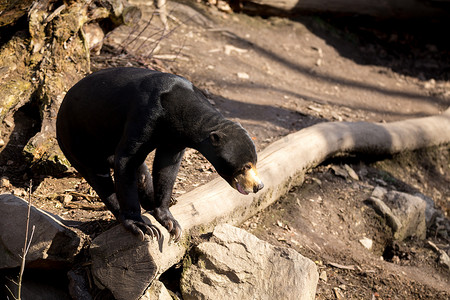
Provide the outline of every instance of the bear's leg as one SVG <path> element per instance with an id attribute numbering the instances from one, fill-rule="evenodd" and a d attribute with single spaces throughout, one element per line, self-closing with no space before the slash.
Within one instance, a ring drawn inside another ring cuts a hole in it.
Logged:
<path id="1" fill-rule="evenodd" d="M 157 148 L 153 165 L 154 200 L 156 206 L 153 212 L 154 217 L 166 228 L 176 242 L 178 241 L 182 232 L 180 225 L 174 218 L 169 210 L 169 206 L 172 192 L 175 181 L 179 168 L 184 152 L 184 148 L 173 148 L 173 146 L 168 146 L 166 147 L 161 147 Z"/>
<path id="2" fill-rule="evenodd" d="M 141 205 L 145 210 L 150 211 L 155 208 L 154 197 L 154 193 L 152 177 L 150 173 L 148 168 L 144 162 L 138 169 L 138 190 L 139 200 Z"/>
<path id="3" fill-rule="evenodd" d="M 97 193 L 110 211 L 114 214 L 115 218 L 121 222 L 126 229 L 139 236 L 141 240 L 144 240 L 144 234 L 148 234 L 159 239 L 161 234 L 158 228 L 152 225 L 147 225 L 142 219 L 139 212 L 139 216 L 134 216 L 135 221 L 123 217 L 120 212 L 120 207 L 115 190 L 115 185 L 112 178 L 109 163 L 101 166 L 89 164 L 89 168 L 85 167 L 80 164 L 76 166 L 72 163 L 74 166 L 86 180 Z"/>
<path id="4" fill-rule="evenodd" d="M 118 201 L 114 189 L 114 184 L 109 170 L 108 168 L 107 173 L 103 173 L 89 172 L 85 175 L 82 174 L 83 176 L 90 185 L 97 193 L 106 206 L 113 214 L 119 221 L 119 213 L 120 209 Z"/>
<path id="5" fill-rule="evenodd" d="M 93 188 L 109 210 L 112 212 L 115 218 L 119 220 L 119 214 L 120 208 L 115 192 L 114 183 L 110 172 L 110 168 L 108 164 L 102 165 L 93 165 L 92 162 L 86 163 L 82 163 L 77 159 L 68 153 L 65 153 L 66 157 L 68 158 L 72 165 L 89 184 Z"/>

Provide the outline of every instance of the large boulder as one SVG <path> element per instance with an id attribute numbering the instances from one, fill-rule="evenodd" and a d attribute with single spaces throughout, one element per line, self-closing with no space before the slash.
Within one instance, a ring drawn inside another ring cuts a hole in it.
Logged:
<path id="1" fill-rule="evenodd" d="M 315 264 L 292 249 L 273 246 L 263 241 L 243 230 L 230 225 L 224 224 L 216 227 L 210 241 L 199 244 L 196 248 L 194 257 L 190 257 L 186 263 L 195 262 L 184 270 L 181 282 L 181 288 L 184 299 L 310 299 L 314 299 L 319 275 Z"/>
<path id="2" fill-rule="evenodd" d="M 26 259 L 26 263 L 27 267 L 40 267 L 47 268 L 64 267 L 71 263 L 82 247 L 84 242 L 84 235 L 64 225 L 60 218 L 31 205 L 29 224 L 29 236 L 31 235 L 32 227 L 34 226 L 34 233 Z M 0 194 L 0 268 L 13 268 L 21 265 L 21 260 L 22 250 L 24 246 L 28 207 L 28 202 L 11 194 Z"/>

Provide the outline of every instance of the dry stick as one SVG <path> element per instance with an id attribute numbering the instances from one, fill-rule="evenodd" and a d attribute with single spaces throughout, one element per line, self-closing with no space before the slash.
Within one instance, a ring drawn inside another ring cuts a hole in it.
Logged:
<path id="1" fill-rule="evenodd" d="M 160 43 L 162 39 L 168 37 L 175 29 L 179 27 L 180 26 L 178 26 L 166 33 L 165 35 L 166 29 L 165 27 L 152 34 L 147 37 L 146 37 L 139 47 L 140 48 L 151 38 L 156 35 L 161 33 L 161 37 L 154 42 L 155 45 L 151 50 L 146 56 L 148 57 L 152 55 L 154 51 Z M 147 23 L 146 28 L 143 29 L 138 36 L 143 33 L 143 32 L 151 22 L 155 13 L 155 11 L 152 15 L 152 17 L 148 23 Z"/>
<path id="2" fill-rule="evenodd" d="M 153 54 L 158 45 L 160 44 L 163 39 L 168 37 L 176 30 L 182 25 L 186 23 L 188 21 L 194 17 L 188 17 L 185 22 L 181 22 L 175 27 L 171 29 L 166 33 L 167 28 L 160 29 L 154 33 L 146 37 L 141 43 L 139 47 L 137 47 L 137 43 L 136 42 L 136 47 L 134 47 L 134 49 L 138 49 L 143 47 L 147 42 L 149 40 L 153 37 L 159 34 L 161 34 L 159 38 L 154 42 L 153 41 L 154 47 L 144 56 L 147 57 L 151 57 Z M 150 19 L 147 23 L 145 27 L 140 31 L 138 35 L 136 35 L 134 39 L 127 44 L 128 45 L 129 45 L 133 42 L 150 26 L 155 13 L 153 13 Z M 177 58 L 181 51 L 180 49 L 176 55 Z M 173 8 L 169 13 L 170 16 L 174 10 Z M 125 49 L 125 45 L 121 48 Z M 182 49 L 185 46 L 183 45 Z"/>
<path id="3" fill-rule="evenodd" d="M 128 46 L 132 43 L 150 26 L 152 21 L 155 14 L 153 12 L 150 19 L 141 31 L 132 39 L 127 43 L 126 43 L 133 33 L 137 30 L 138 26 L 137 24 L 135 27 L 136 29 L 131 31 L 130 33 L 124 41 L 122 41 L 122 52 L 126 52 L 126 46 Z"/>
<path id="4" fill-rule="evenodd" d="M 20 300 L 21 298 L 21 293 L 22 279 L 24 271 L 26 259 L 26 256 L 29 250 L 34 233 L 35 227 L 33 224 L 31 235 L 29 241 L 28 240 L 29 225 L 31 209 L 31 196 L 32 184 L 32 180 L 30 180 L 28 199 L 28 208 L 26 226 L 25 239 L 22 257 L 21 269 L 20 270 L 18 282 L 18 292 L 17 299 Z"/>
<path id="5" fill-rule="evenodd" d="M 172 29 L 166 34 L 165 33 L 165 29 L 164 29 L 161 31 L 163 32 L 161 36 L 157 41 L 156 39 L 155 45 L 147 55 L 147 57 L 151 57 L 152 56 L 154 51 L 164 38 L 166 38 L 170 36 L 176 30 L 192 18 L 193 17 L 189 17 L 186 21 L 186 22 L 182 22 L 178 25 Z M 182 45 L 176 54 L 175 58 L 173 61 L 178 57 L 184 47 L 184 46 L 186 39 L 185 37 Z M 153 36 L 152 34 L 149 38 Z M 145 42 L 146 41 L 142 42 L 145 43 Z"/>

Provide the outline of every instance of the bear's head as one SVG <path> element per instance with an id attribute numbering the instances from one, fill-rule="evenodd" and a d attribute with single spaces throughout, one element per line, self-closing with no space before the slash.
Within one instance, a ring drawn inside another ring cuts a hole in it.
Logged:
<path id="1" fill-rule="evenodd" d="M 231 186 L 241 193 L 246 195 L 250 193 L 255 193 L 262 189 L 264 186 L 258 175 L 256 168 L 257 156 L 255 146 L 246 130 L 239 124 L 229 121 L 212 131 L 207 139 L 203 141 L 203 145 L 199 150 L 212 164 L 221 177 L 225 179 Z"/>

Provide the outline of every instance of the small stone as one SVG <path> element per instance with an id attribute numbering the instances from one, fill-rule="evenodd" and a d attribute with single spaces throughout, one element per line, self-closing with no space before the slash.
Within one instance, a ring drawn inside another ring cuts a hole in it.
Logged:
<path id="1" fill-rule="evenodd" d="M 27 194 L 25 190 L 21 189 L 14 189 L 12 192 L 13 195 L 20 197 L 25 197 Z"/>
<path id="2" fill-rule="evenodd" d="M 359 241 L 366 249 L 371 250 L 371 249 L 373 245 L 373 241 L 371 239 L 367 238 L 362 238 L 364 239 L 360 239 Z"/>
<path id="3" fill-rule="evenodd" d="M 340 300 L 341 299 L 345 299 L 345 296 L 339 287 L 337 287 L 333 288 L 333 289 L 335 293 L 336 299 Z"/>
<path id="4" fill-rule="evenodd" d="M 320 112 L 323 110 L 314 106 L 311 105 L 307 107 L 309 109 L 316 112 Z"/>
<path id="5" fill-rule="evenodd" d="M 66 204 L 72 201 L 73 200 L 73 196 L 69 194 L 65 194 L 62 198 L 61 201 L 62 199 L 62 203 Z"/>
<path id="6" fill-rule="evenodd" d="M 355 171 L 349 166 L 346 164 L 345 163 L 344 167 L 348 174 L 351 178 L 357 181 L 359 181 L 359 177 Z"/>
<path id="7" fill-rule="evenodd" d="M 13 128 L 14 124 L 11 120 L 7 119 L 5 119 L 3 120 L 6 125 L 11 128 L 12 126 Z"/>
<path id="8" fill-rule="evenodd" d="M 440 253 L 439 259 L 439 263 L 445 267 L 450 270 L 450 259 L 446 252 L 442 250 L 440 250 L 439 255 Z"/>
<path id="9" fill-rule="evenodd" d="M 325 282 L 327 282 L 327 274 L 325 270 L 324 270 L 320 273 L 319 278 L 319 279 Z"/>
<path id="10" fill-rule="evenodd" d="M 224 52 L 226 55 L 230 55 L 232 52 L 236 52 L 238 54 L 242 54 L 248 52 L 248 50 L 240 48 L 234 47 L 236 46 L 229 45 L 225 45 L 225 49 Z"/>
<path id="11" fill-rule="evenodd" d="M 237 75 L 239 79 L 248 79 L 250 78 L 248 74 L 244 72 L 238 72 Z"/>
<path id="12" fill-rule="evenodd" d="M 334 171 L 335 175 L 342 177 L 346 179 L 348 176 L 348 172 L 341 167 L 336 165 L 335 165 L 330 168 Z"/>
<path id="13" fill-rule="evenodd" d="M 322 181 L 320 179 L 313 177 L 312 176 L 311 180 L 318 184 L 320 187 L 322 185 Z"/>
<path id="14" fill-rule="evenodd" d="M 11 187 L 11 182 L 10 184 L 9 178 L 4 176 L 5 177 L 1 177 L 0 180 L 0 188 L 7 188 Z"/>
<path id="15" fill-rule="evenodd" d="M 228 3 L 225 1 L 217 1 L 217 6 L 218 10 L 223 11 L 221 12 L 232 13 L 232 10 Z"/>
<path id="16" fill-rule="evenodd" d="M 424 88 L 427 89 L 431 89 L 435 87 L 436 85 L 436 81 L 434 79 L 430 79 L 430 80 L 424 83 Z"/>

